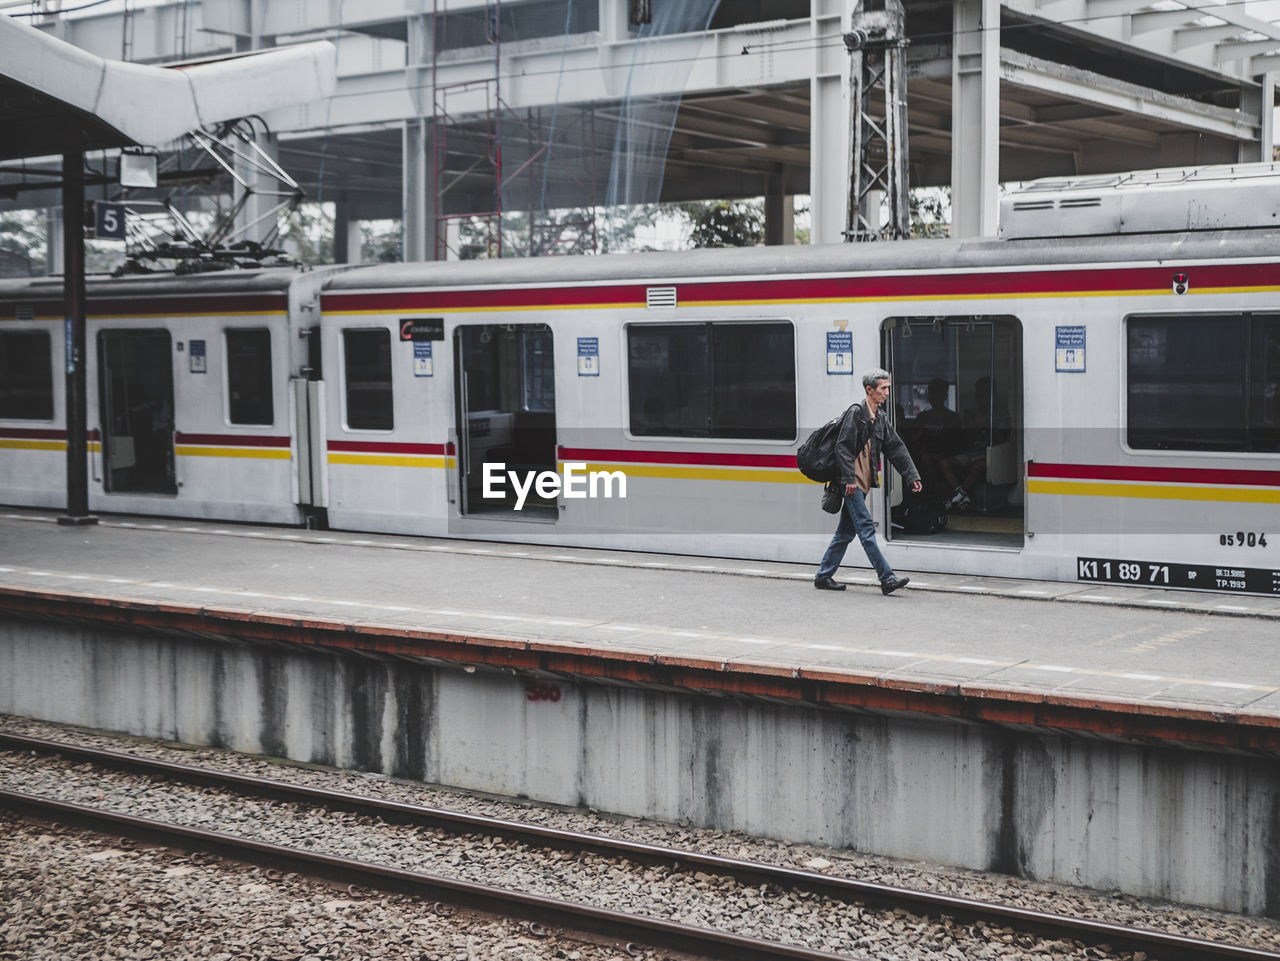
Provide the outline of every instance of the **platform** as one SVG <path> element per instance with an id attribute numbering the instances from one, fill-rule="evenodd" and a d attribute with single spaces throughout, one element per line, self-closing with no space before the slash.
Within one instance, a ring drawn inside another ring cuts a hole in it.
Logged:
<path id="1" fill-rule="evenodd" d="M 884 598 L 869 568 L 842 568 L 843 594 L 813 591 L 810 566 L 649 554 L 106 516 L 96 528 L 59 528 L 54 512 L 23 511 L 0 514 L 0 588 L 57 596 L 59 592 L 206 611 L 345 626 L 347 632 L 380 627 L 396 635 L 423 633 L 470 641 L 519 642 L 605 654 L 635 663 L 700 664 L 786 677 L 838 674 L 885 685 L 977 696 L 1031 696 L 1132 705 L 1157 705 L 1173 717 L 1180 711 L 1280 716 L 1280 600 L 1122 587 L 899 572 L 913 578 L 908 589 Z M 862 559 L 855 543 L 848 557 Z"/>
<path id="2" fill-rule="evenodd" d="M 885 598 L 867 569 L 846 570 L 847 592 L 815 592 L 808 566 L 107 516 L 94 528 L 58 526 L 55 514 L 24 511 L 0 515 L 0 713 L 391 775 L 484 792 L 1070 883 L 1232 910 L 1280 916 L 1280 820 L 1280 665 L 1274 656 L 1280 608 L 1276 598 L 1234 598 L 913 573 L 911 587 Z"/>

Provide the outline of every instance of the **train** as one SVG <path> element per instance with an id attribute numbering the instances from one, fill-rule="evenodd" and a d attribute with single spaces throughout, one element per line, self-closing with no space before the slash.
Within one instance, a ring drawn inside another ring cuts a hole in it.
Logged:
<path id="1" fill-rule="evenodd" d="M 819 508 L 821 489 L 797 471 L 794 452 L 809 432 L 863 397 L 862 372 L 881 367 L 892 375 L 890 414 L 926 478 L 918 496 L 887 466 L 870 505 L 890 560 L 899 570 L 1280 595 L 1280 172 L 1272 164 L 1039 181 L 1003 198 L 1000 237 L 534 259 L 383 264 L 90 278 L 87 287 L 87 425 L 91 511 L 817 564 L 833 524 Z M 55 510 L 66 505 L 65 312 L 62 280 L 56 277 L 0 280 L 0 503 Z M 925 427 L 943 406 L 956 427 L 943 450 Z M 935 524 L 911 523 L 920 503 Z"/>

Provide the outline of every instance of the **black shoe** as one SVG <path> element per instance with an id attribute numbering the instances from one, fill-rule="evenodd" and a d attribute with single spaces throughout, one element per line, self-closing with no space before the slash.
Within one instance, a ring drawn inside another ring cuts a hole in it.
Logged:
<path id="1" fill-rule="evenodd" d="M 846 590 L 847 585 L 835 581 L 829 577 L 824 578 L 818 578 L 814 580 L 814 587 L 820 590 L 841 591 Z"/>
<path id="2" fill-rule="evenodd" d="M 883 595 L 888 595 L 908 584 L 910 579 L 907 577 L 900 577 L 894 576 L 880 584 Z"/>

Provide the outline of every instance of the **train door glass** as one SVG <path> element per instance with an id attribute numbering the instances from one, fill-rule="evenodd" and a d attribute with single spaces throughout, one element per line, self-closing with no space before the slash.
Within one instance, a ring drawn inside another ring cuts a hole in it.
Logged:
<path id="1" fill-rule="evenodd" d="M 925 316 L 888 318 L 883 325 L 883 357 L 894 382 L 890 415 L 923 478 L 925 488 L 917 495 L 905 489 L 896 472 L 885 470 L 890 538 L 999 547 L 1021 548 L 1024 530 L 1023 398 L 1021 324 L 1012 316 Z M 939 529 L 936 520 L 944 515 L 947 523 Z"/>
<path id="2" fill-rule="evenodd" d="M 174 455 L 174 393 L 171 337 L 166 330 L 114 330 L 100 332 L 98 344 L 102 451 L 105 489 L 109 492 L 177 494 Z"/>
<path id="3" fill-rule="evenodd" d="M 470 515 L 506 513 L 528 519 L 554 520 L 558 513 L 556 496 L 540 496 L 535 486 L 525 486 L 526 479 L 556 469 L 555 392 L 552 331 L 546 324 L 463 325 L 454 332 L 454 346 L 457 375 L 457 435 L 460 439 L 458 465 L 462 512 Z M 508 472 L 514 472 L 526 493 L 522 501 Z M 491 465 L 486 485 L 486 464 Z"/>

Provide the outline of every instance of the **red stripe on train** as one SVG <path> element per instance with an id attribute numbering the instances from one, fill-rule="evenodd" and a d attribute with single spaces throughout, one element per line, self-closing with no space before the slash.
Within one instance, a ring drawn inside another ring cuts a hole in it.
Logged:
<path id="1" fill-rule="evenodd" d="M 65 440 L 67 431 L 60 429 L 28 428 L 0 428 L 0 438 L 21 439 L 36 439 Z"/>
<path id="2" fill-rule="evenodd" d="M 677 288 L 679 302 L 884 298 L 898 298 L 1103 293 L 1137 290 L 1169 291 L 1177 265 L 1155 267 L 994 271 L 935 274 L 913 273 L 891 276 L 831 276 L 784 279 L 754 278 L 749 280 L 705 282 L 656 278 L 651 283 Z M 323 310 L 433 310 L 516 307 L 587 306 L 614 303 L 645 305 L 647 285 L 604 285 L 537 288 L 501 288 L 462 290 L 435 289 L 411 291 L 324 293 Z M 1201 265 L 1192 271 L 1195 288 L 1277 286 L 1276 264 Z"/>
<path id="3" fill-rule="evenodd" d="M 612 449 L 585 449 L 560 447 L 558 455 L 560 460 L 636 463 L 684 464 L 688 465 L 781 468 L 796 469 L 795 454 L 781 454 L 775 455 L 731 453 L 652 451 L 628 451 Z"/>
<path id="4" fill-rule="evenodd" d="M 217 295 L 149 297 L 145 295 L 117 298 L 90 298 L 85 305 L 87 318 L 181 315 L 185 314 L 250 313 L 287 310 L 288 304 L 287 295 L 281 293 L 273 295 Z M 33 306 L 34 316 L 41 319 L 62 318 L 66 313 L 66 302 L 60 299 L 34 301 Z"/>
<path id="5" fill-rule="evenodd" d="M 331 441 L 326 442 L 328 450 L 370 454 L 441 455 L 452 452 L 451 448 L 447 452 L 445 444 L 427 444 L 353 441 Z"/>
<path id="6" fill-rule="evenodd" d="M 1043 463 L 1031 461 L 1028 465 L 1028 476 L 1061 479 L 1135 481 L 1157 483 L 1211 484 L 1268 487 L 1280 487 L 1280 471 L 1197 468 L 1165 468 Z"/>
<path id="7" fill-rule="evenodd" d="M 254 447 L 289 447 L 291 440 L 290 436 L 250 435 L 202 434 L 175 432 L 174 443 L 213 446 Z"/>

